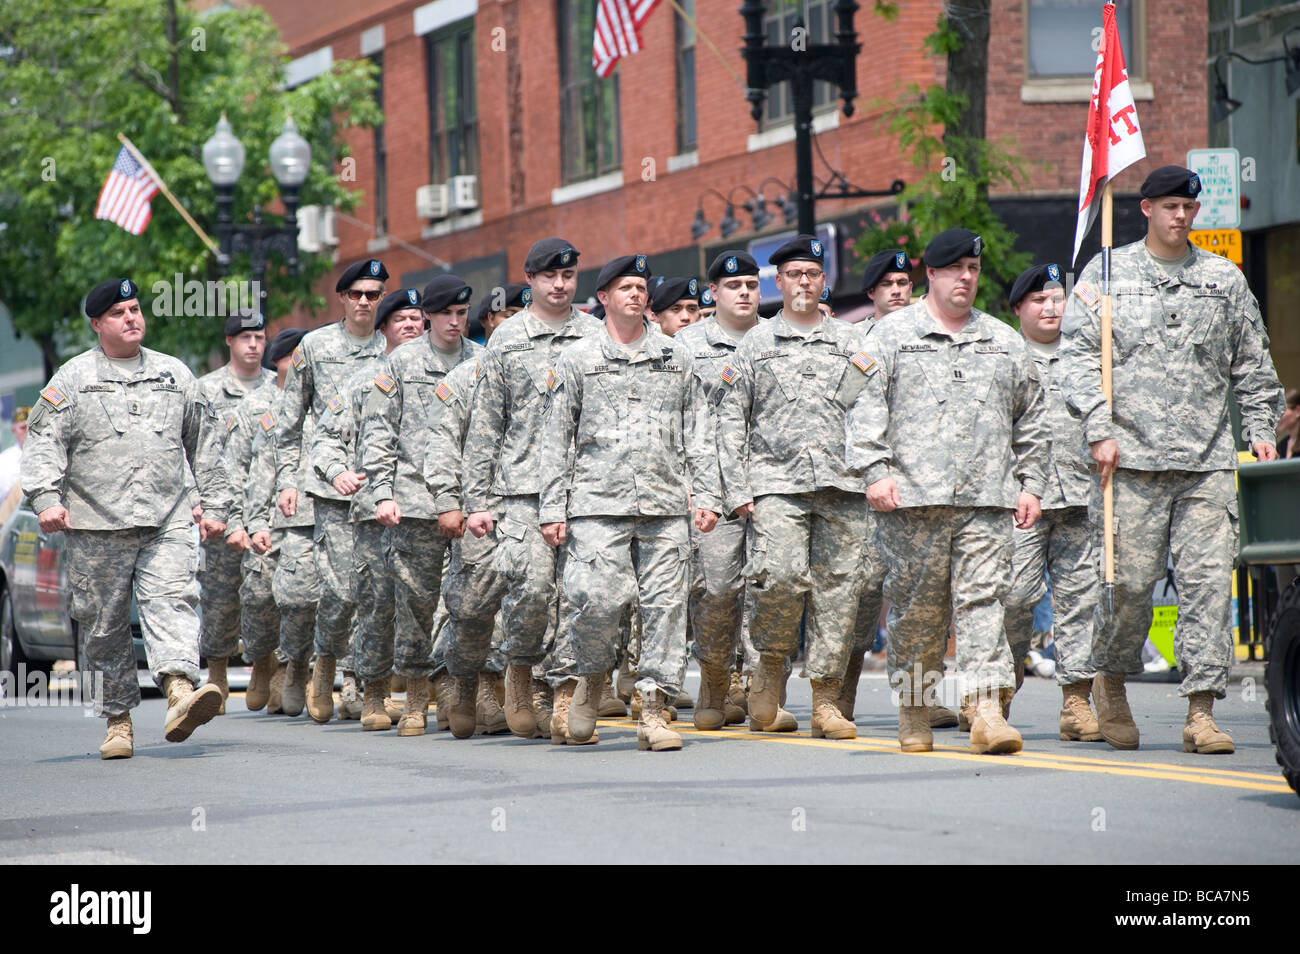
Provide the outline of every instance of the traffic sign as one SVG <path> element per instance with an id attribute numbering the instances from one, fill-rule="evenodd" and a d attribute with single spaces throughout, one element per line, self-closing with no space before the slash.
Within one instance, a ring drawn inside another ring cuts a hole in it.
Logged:
<path id="1" fill-rule="evenodd" d="M 1216 149 L 1194 149 L 1187 152 L 1187 166 L 1200 177 L 1202 190 L 1197 198 L 1201 206 L 1195 221 L 1195 228 L 1208 230 L 1219 229 L 1237 229 L 1240 225 L 1240 158 L 1238 150 L 1234 148 Z"/>
<path id="2" fill-rule="evenodd" d="M 1189 234 L 1191 242 L 1197 247 L 1229 259 L 1240 266 L 1243 262 L 1241 230 L 1237 229 L 1194 229 Z"/>

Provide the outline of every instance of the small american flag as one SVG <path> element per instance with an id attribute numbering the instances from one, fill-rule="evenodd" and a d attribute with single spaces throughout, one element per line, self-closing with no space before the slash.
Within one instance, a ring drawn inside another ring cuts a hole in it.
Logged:
<path id="1" fill-rule="evenodd" d="M 143 232 L 151 217 L 150 199 L 159 192 L 157 185 L 142 166 L 123 146 L 118 153 L 112 169 L 100 193 L 95 217 L 113 222 L 132 234 L 138 235 Z"/>
<path id="2" fill-rule="evenodd" d="M 611 74 L 619 58 L 636 53 L 641 49 L 639 33 L 642 26 L 660 0 L 599 0 L 596 12 L 593 46 L 593 69 L 598 76 L 606 78 Z"/>

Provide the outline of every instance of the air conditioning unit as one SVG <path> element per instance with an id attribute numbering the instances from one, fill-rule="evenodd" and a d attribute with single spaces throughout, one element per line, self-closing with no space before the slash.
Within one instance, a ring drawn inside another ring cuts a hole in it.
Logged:
<path id="1" fill-rule="evenodd" d="M 337 232 L 337 221 L 335 208 L 331 206 L 322 207 L 320 230 L 320 240 L 323 246 L 337 247 L 339 243 Z"/>
<path id="2" fill-rule="evenodd" d="M 300 207 L 297 213 L 298 235 L 298 247 L 301 252 L 315 253 L 321 251 L 321 207 L 314 205 Z"/>
<path id="3" fill-rule="evenodd" d="M 470 175 L 461 175 L 450 178 L 447 184 L 451 194 L 451 202 L 452 208 L 458 211 L 467 211 L 477 209 L 479 205 L 478 181 L 476 176 Z"/>
<path id="4" fill-rule="evenodd" d="M 416 194 L 417 215 L 422 218 L 433 219 L 445 218 L 450 211 L 449 198 L 449 187 L 445 184 L 432 184 L 418 187 Z"/>

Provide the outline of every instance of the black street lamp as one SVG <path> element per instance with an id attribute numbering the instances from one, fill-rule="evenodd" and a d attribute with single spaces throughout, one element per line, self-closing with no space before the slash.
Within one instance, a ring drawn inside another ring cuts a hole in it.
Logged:
<path id="1" fill-rule="evenodd" d="M 204 166 L 217 194 L 217 231 L 220 250 L 217 257 L 221 275 L 227 276 L 232 255 L 244 252 L 249 253 L 252 276 L 259 290 L 258 310 L 264 313 L 263 300 L 266 296 L 265 281 L 268 255 L 273 251 L 279 252 L 286 260 L 291 275 L 296 275 L 298 267 L 298 227 L 296 219 L 300 188 L 307 178 L 311 155 L 310 145 L 299 134 L 291 117 L 287 117 L 282 131 L 269 148 L 269 157 L 273 175 L 279 185 L 285 213 L 283 226 L 264 224 L 260 206 L 253 206 L 253 223 L 234 223 L 232 218 L 233 188 L 244 166 L 245 152 L 243 144 L 234 136 L 224 112 L 213 135 L 203 146 Z"/>

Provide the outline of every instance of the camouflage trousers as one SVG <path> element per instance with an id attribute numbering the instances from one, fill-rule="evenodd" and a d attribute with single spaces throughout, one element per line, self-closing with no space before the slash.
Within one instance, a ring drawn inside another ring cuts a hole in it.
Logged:
<path id="1" fill-rule="evenodd" d="M 506 579 L 493 567 L 497 545 L 495 532 L 479 539 L 468 534 L 451 542 L 449 564 L 444 578 L 442 592 L 448 619 L 445 629 L 444 657 L 447 670 L 453 677 L 467 678 L 487 668 L 495 636 L 503 635 L 497 622 L 506 588 Z"/>
<path id="2" fill-rule="evenodd" d="M 409 678 L 429 678 L 435 669 L 432 657 L 435 613 L 439 604 L 448 540 L 439 532 L 436 520 L 404 518 L 399 525 L 387 531 L 387 540 L 393 569 L 396 628 L 394 654 L 389 657 L 390 668 L 395 663 L 396 672 Z"/>
<path id="3" fill-rule="evenodd" d="M 275 602 L 273 592 L 273 579 L 279 554 L 276 548 L 265 554 L 257 554 L 250 549 L 242 555 L 242 579 L 239 591 L 241 611 L 241 635 L 244 651 L 244 660 L 250 662 L 277 650 L 280 640 L 281 614 Z"/>
<path id="4" fill-rule="evenodd" d="M 541 535 L 538 519 L 538 498 L 534 496 L 514 496 L 504 498 L 502 516 L 495 529 L 497 543 L 492 567 L 505 579 L 506 591 L 502 601 L 502 610 L 506 641 L 503 648 L 509 663 L 535 665 L 541 662 L 551 648 L 546 643 L 546 637 L 556 618 L 559 589 L 557 581 L 563 573 L 563 553 L 552 548 Z"/>
<path id="5" fill-rule="evenodd" d="M 1013 518 L 1007 509 L 933 506 L 900 509 L 878 514 L 877 545 L 887 568 L 883 595 L 892 602 L 887 619 L 889 651 L 887 655 L 891 684 L 902 696 L 903 704 L 937 704 L 937 698 L 926 698 L 941 679 L 950 621 L 955 629 L 958 663 L 968 693 L 1014 686 L 1013 664 L 1004 629 L 1003 600 L 1007 594 L 1011 563 Z"/>
<path id="6" fill-rule="evenodd" d="M 562 633 L 572 655 L 574 675 L 584 675 L 609 671 L 614 667 L 619 649 L 619 624 L 630 605 L 637 605 L 642 626 L 636 684 L 643 692 L 659 689 L 671 697 L 680 691 L 686 668 L 686 633 L 690 552 L 687 516 L 665 517 L 576 517 L 567 521 Z M 565 646 L 559 645 L 555 653 L 557 665 L 565 662 Z"/>
<path id="7" fill-rule="evenodd" d="M 805 671 L 811 679 L 843 679 L 852 647 L 861 583 L 861 553 L 867 507 L 863 494 L 826 488 L 806 493 L 759 495 L 754 502 L 753 544 L 744 575 L 752 590 L 754 612 L 750 631 L 758 653 L 792 656 L 798 647 L 801 619 L 805 624 Z"/>
<path id="8" fill-rule="evenodd" d="M 136 528 L 112 531 L 67 530 L 65 557 L 71 591 L 71 616 L 79 622 L 86 664 L 91 673 L 103 675 L 103 692 L 95 701 L 95 714 L 101 716 L 120 715 L 139 705 L 140 697 L 130 622 L 131 597 L 135 596 L 148 665 L 155 682 L 161 687 L 164 675 L 181 675 L 198 683 L 199 640 L 198 591 L 196 580 L 197 552 L 189 525 L 169 528 Z"/>
<path id="9" fill-rule="evenodd" d="M 1050 574 L 1053 594 L 1053 633 L 1056 657 L 1056 681 L 1062 686 L 1091 680 L 1096 673 L 1089 663 L 1092 650 L 1095 613 L 1100 592 L 1092 529 L 1085 506 L 1046 510 L 1030 530 L 1015 529 L 1011 585 L 1004 603 L 1006 632 L 1013 663 L 1023 660 L 1031 647 L 1034 609 L 1047 591 L 1044 573 Z"/>
<path id="10" fill-rule="evenodd" d="M 350 631 L 354 620 L 356 604 L 356 590 L 353 574 L 353 554 L 355 543 L 355 525 L 349 518 L 350 504 L 325 498 L 314 498 L 315 519 L 314 538 L 316 564 L 320 579 L 320 598 L 316 615 L 315 651 L 318 656 L 348 657 Z"/>
<path id="11" fill-rule="evenodd" d="M 870 651 L 874 645 L 884 599 L 883 588 L 886 571 L 886 566 L 879 553 L 875 539 L 877 523 L 876 514 L 868 508 L 864 533 L 861 546 L 861 571 L 862 587 L 859 599 L 853 639 L 853 655 L 860 656 Z"/>
<path id="12" fill-rule="evenodd" d="M 280 651 L 286 660 L 305 662 L 311 657 L 321 587 L 314 551 L 314 532 L 311 526 L 298 526 L 273 531 L 273 541 L 279 536 L 279 556 L 272 578 L 272 593 L 281 615 L 280 638 Z"/>
<path id="13" fill-rule="evenodd" d="M 200 590 L 201 624 L 200 649 L 204 656 L 222 658 L 235 656 L 241 628 L 240 596 L 242 552 L 227 546 L 222 535 L 201 543 L 201 562 L 197 577 Z"/>
<path id="14" fill-rule="evenodd" d="M 709 534 L 692 532 L 692 585 L 689 606 L 690 632 L 694 642 L 693 654 L 701 664 L 730 669 L 734 664 L 740 641 L 745 609 L 744 562 L 748 519 L 720 520 Z"/>
<path id="15" fill-rule="evenodd" d="M 388 545 L 389 530 L 373 519 L 354 522 L 353 574 L 356 601 L 355 618 L 355 635 L 352 658 L 356 673 L 363 681 L 388 676 L 393 670 L 395 620 L 394 603 L 395 586 Z"/>
<path id="16" fill-rule="evenodd" d="M 1179 471 L 1152 472 L 1121 469 L 1114 475 L 1115 551 L 1114 614 L 1107 626 L 1099 602 L 1091 663 L 1100 673 L 1133 674 L 1143 671 L 1141 652 L 1151 625 L 1153 588 L 1164 576 L 1171 555 L 1178 598 L 1178 618 L 1175 633 L 1175 655 L 1184 674 L 1179 695 L 1208 691 L 1223 699 L 1234 657 L 1231 610 L 1231 574 L 1237 550 L 1238 504 L 1232 471 L 1187 472 Z M 1103 517 L 1099 481 L 1094 481 L 1090 510 L 1099 570 L 1101 574 Z"/>

